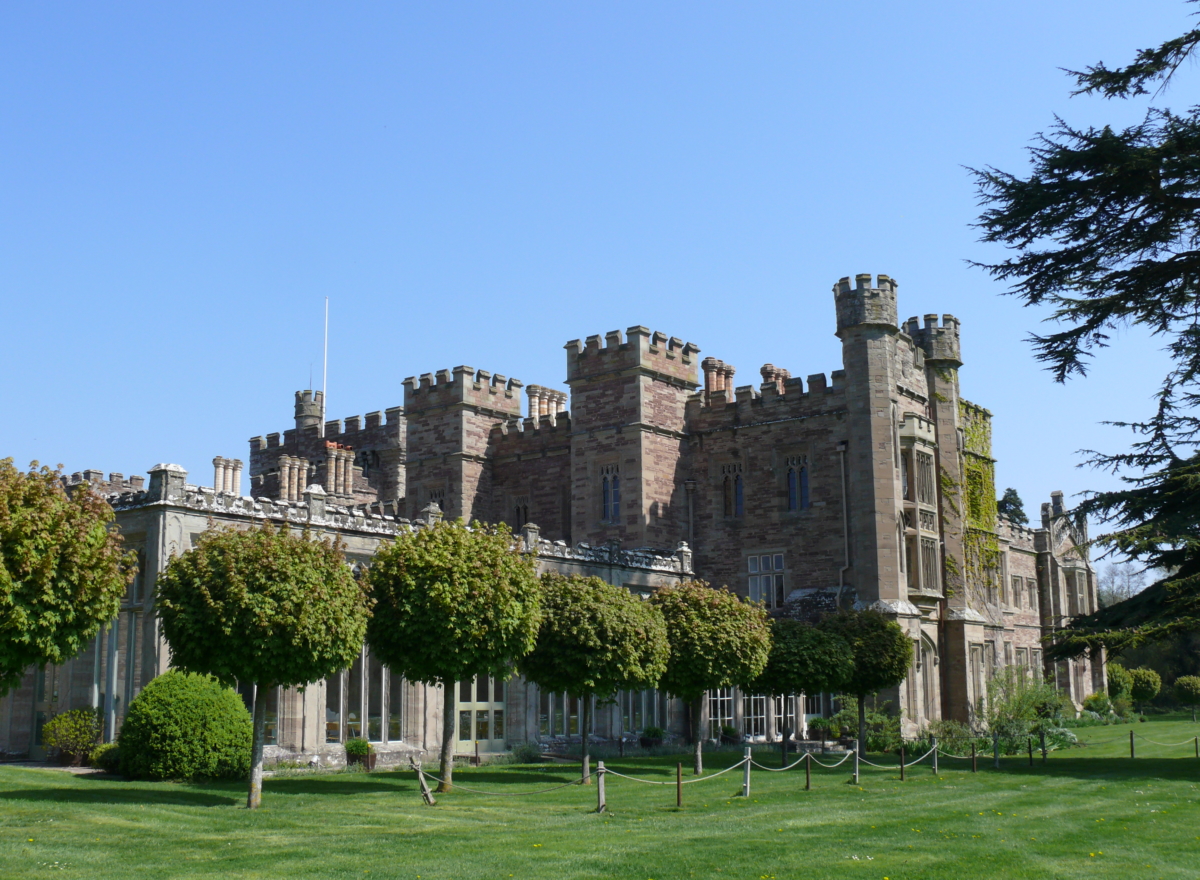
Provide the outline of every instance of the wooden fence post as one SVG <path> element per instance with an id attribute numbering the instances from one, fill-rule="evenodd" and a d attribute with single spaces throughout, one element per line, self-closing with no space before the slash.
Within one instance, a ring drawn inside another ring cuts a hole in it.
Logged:
<path id="1" fill-rule="evenodd" d="M 806 756 L 805 768 L 806 778 L 805 791 L 811 791 L 811 764 L 813 759 L 810 751 Z"/>
<path id="2" fill-rule="evenodd" d="M 935 776 L 938 775 L 938 747 L 936 737 L 931 735 L 932 759 L 932 771 Z"/>
<path id="3" fill-rule="evenodd" d="M 597 782 L 597 792 L 598 800 L 597 813 L 602 813 L 606 810 L 605 767 L 603 761 L 598 761 L 597 772 L 598 777 Z"/>
<path id="4" fill-rule="evenodd" d="M 860 781 L 860 752 L 858 739 L 854 744 L 853 784 L 858 785 Z"/>
<path id="5" fill-rule="evenodd" d="M 1130 740 L 1130 756 L 1132 760 L 1136 757 L 1135 752 L 1134 731 L 1130 730 L 1129 738 Z"/>
<path id="6" fill-rule="evenodd" d="M 905 757 L 905 750 L 902 744 L 900 748 L 900 781 L 904 782 L 906 778 Z"/>
<path id="7" fill-rule="evenodd" d="M 750 795 L 750 783 L 751 767 L 752 751 L 750 746 L 746 746 L 744 753 L 744 763 L 743 786 L 742 796 L 748 798 Z"/>

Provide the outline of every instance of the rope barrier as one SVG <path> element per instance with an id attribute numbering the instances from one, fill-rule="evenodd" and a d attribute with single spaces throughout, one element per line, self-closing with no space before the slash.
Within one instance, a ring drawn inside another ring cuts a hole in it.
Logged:
<path id="1" fill-rule="evenodd" d="M 927 757 L 932 754 L 936 747 L 931 747 L 926 753 L 919 758 L 905 764 L 904 766 L 907 767 L 913 766 L 921 762 Z"/>
<path id="2" fill-rule="evenodd" d="M 783 772 L 794 768 L 802 764 L 807 759 L 807 755 L 790 765 L 780 768 L 774 768 L 763 765 L 755 761 L 751 761 L 752 765 L 768 772 Z"/>
<path id="3" fill-rule="evenodd" d="M 681 784 L 685 785 L 709 781 L 725 774 L 744 765 L 747 762 L 743 759 L 735 764 L 709 776 L 684 780 L 680 783 L 674 782 L 663 782 L 652 780 L 647 780 L 627 775 L 606 767 L 605 774 L 616 776 L 645 784 L 660 785 L 674 785 Z"/>
<path id="4" fill-rule="evenodd" d="M 829 769 L 835 768 L 846 762 L 849 758 L 853 756 L 853 752 L 847 752 L 840 761 L 832 764 L 825 764 L 814 757 L 812 761 L 822 767 Z"/>
<path id="5" fill-rule="evenodd" d="M 1194 738 L 1190 738 L 1182 742 L 1170 744 L 1158 742 L 1150 739 L 1141 734 L 1135 732 L 1135 736 L 1147 742 L 1157 745 L 1167 747 L 1173 747 L 1191 744 L 1194 742 Z"/>
<path id="6" fill-rule="evenodd" d="M 582 784 L 582 780 L 578 779 L 555 787 L 524 792 L 509 792 L 485 791 L 466 787 L 452 781 L 450 785 L 451 789 L 486 795 L 509 797 L 533 795 L 555 791 Z M 444 785 L 444 781 L 437 777 L 427 773 L 426 777 Z"/>

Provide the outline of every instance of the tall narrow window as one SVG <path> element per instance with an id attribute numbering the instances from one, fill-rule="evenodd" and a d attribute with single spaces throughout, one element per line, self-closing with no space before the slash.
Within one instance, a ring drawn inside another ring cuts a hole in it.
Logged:
<path id="1" fill-rule="evenodd" d="M 325 742 L 330 743 L 337 743 L 341 741 L 341 726 L 343 709 L 342 692 L 344 672 L 333 675 L 326 680 L 326 705 L 325 709 L 326 731 Z"/>
<path id="2" fill-rule="evenodd" d="M 602 521 L 610 523 L 618 523 L 620 515 L 620 481 L 618 467 L 614 465 L 601 467 L 601 515 Z"/>
<path id="3" fill-rule="evenodd" d="M 797 470 L 793 467 L 789 467 L 787 471 L 787 495 L 788 499 L 787 506 L 787 510 L 796 510 L 798 507 L 799 494 L 798 489 L 798 477 Z"/>
<path id="4" fill-rule="evenodd" d="M 732 488 L 732 482 L 729 476 L 725 476 L 723 480 L 723 511 L 725 516 L 731 516 L 733 511 Z"/>
<path id="5" fill-rule="evenodd" d="M 398 673 L 393 673 L 389 670 L 387 675 L 388 683 L 388 699 L 387 703 L 388 723 L 388 740 L 394 742 L 400 741 L 403 737 L 402 714 L 404 695 L 404 678 Z"/>
<path id="6" fill-rule="evenodd" d="M 786 458 L 787 472 L 787 496 L 788 500 L 787 509 L 792 510 L 806 509 L 810 506 L 809 499 L 807 455 L 794 455 Z"/>
<path id="7" fill-rule="evenodd" d="M 734 480 L 734 515 L 741 518 L 744 514 L 744 485 L 742 476 L 739 473 Z"/>
<path id="8" fill-rule="evenodd" d="M 809 476 L 807 466 L 802 466 L 799 472 L 800 494 L 800 505 L 801 509 L 808 509 L 810 506 L 809 489 Z"/>

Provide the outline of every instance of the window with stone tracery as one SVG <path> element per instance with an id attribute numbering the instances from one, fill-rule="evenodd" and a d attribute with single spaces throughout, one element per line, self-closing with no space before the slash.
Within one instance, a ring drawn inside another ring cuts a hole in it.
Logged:
<path id="1" fill-rule="evenodd" d="M 807 455 L 795 455 L 787 458 L 785 462 L 786 466 L 787 510 L 793 510 L 806 509 L 810 507 L 809 488 L 809 468 Z"/>
<path id="2" fill-rule="evenodd" d="M 620 516 L 620 478 L 618 465 L 614 464 L 601 467 L 600 471 L 601 493 L 601 518 L 604 523 L 618 523 Z"/>

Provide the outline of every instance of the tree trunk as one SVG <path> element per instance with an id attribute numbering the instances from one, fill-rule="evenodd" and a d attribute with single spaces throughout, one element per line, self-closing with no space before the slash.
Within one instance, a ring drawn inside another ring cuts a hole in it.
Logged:
<path id="1" fill-rule="evenodd" d="M 866 731 L 865 708 L 865 695 L 858 695 L 858 721 L 859 755 L 865 754 L 866 748 Z"/>
<path id="2" fill-rule="evenodd" d="M 252 755 L 252 762 L 247 805 L 247 809 L 257 809 L 261 803 L 263 768 L 264 734 L 267 698 L 266 697 L 267 689 L 256 686 L 253 712 Z"/>
<path id="3" fill-rule="evenodd" d="M 694 748 L 694 776 L 703 774 L 702 751 L 702 711 L 705 697 L 702 695 L 692 702 L 692 716 L 691 723 Z"/>
<path id="4" fill-rule="evenodd" d="M 450 681 L 443 681 L 443 725 L 442 740 L 440 752 L 440 781 L 436 791 L 440 793 L 449 792 L 452 786 L 453 760 L 453 752 L 457 727 L 455 692 L 456 682 Z"/>
<path id="5" fill-rule="evenodd" d="M 590 771 L 589 736 L 591 713 L 591 699 L 589 695 L 580 698 L 582 703 L 581 712 L 582 719 L 581 738 L 582 764 L 581 771 L 583 784 L 591 784 Z"/>

